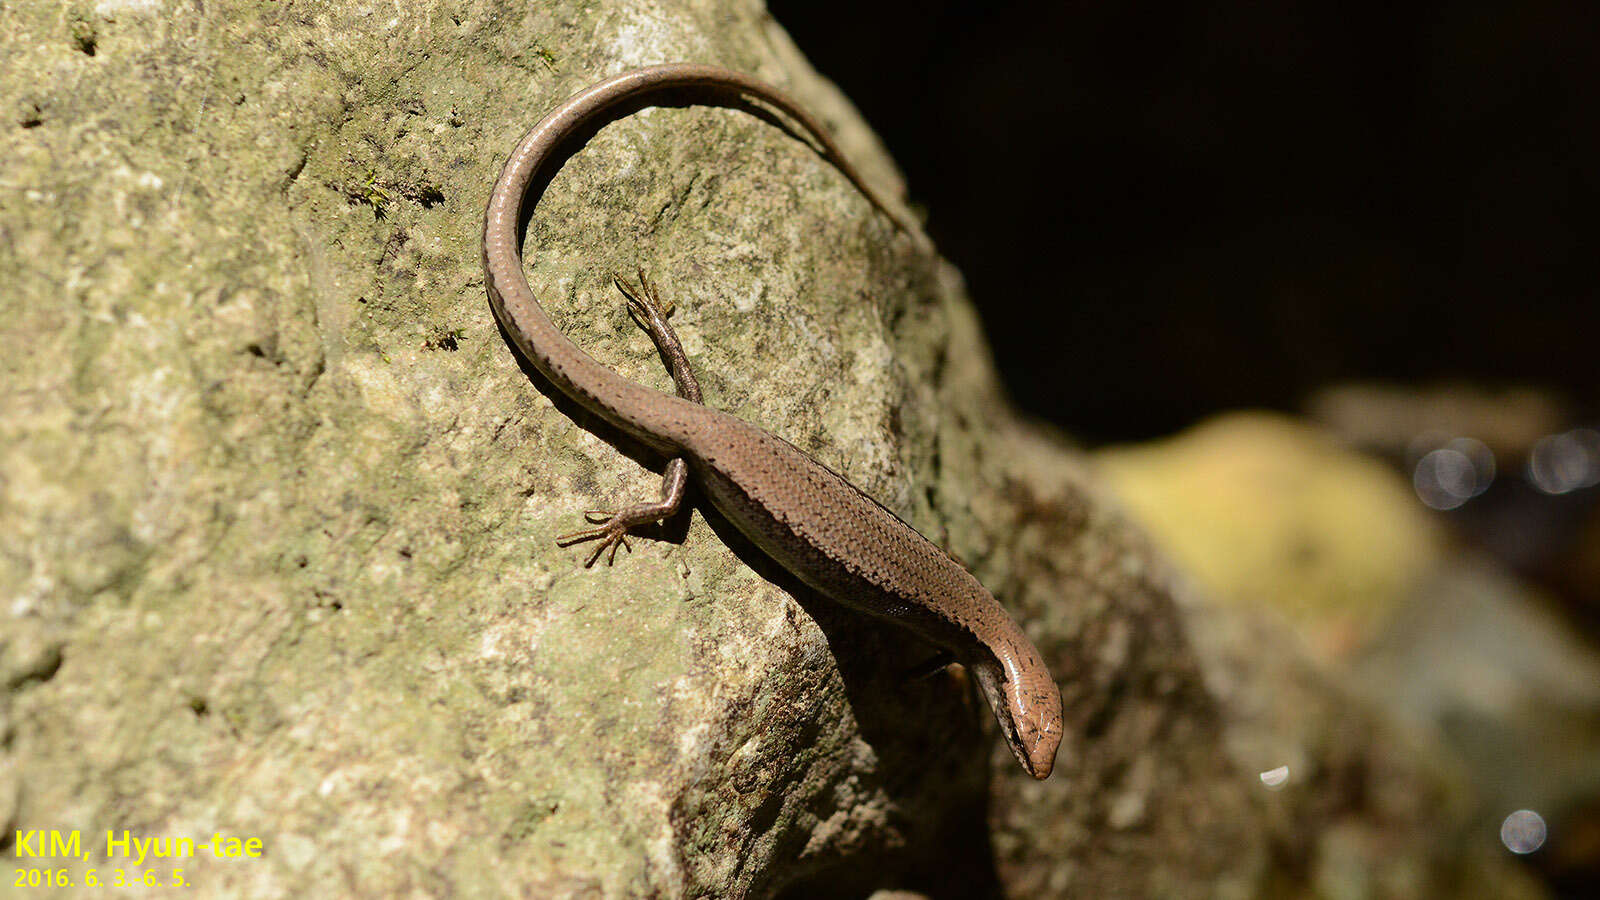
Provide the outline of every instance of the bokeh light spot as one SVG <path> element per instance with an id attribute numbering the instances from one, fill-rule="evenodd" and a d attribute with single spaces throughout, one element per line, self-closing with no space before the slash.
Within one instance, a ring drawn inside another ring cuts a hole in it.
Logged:
<path id="1" fill-rule="evenodd" d="M 1514 853 L 1524 855 L 1535 852 L 1543 845 L 1547 836 L 1546 823 L 1540 815 L 1532 810 L 1522 809 L 1509 814 L 1500 827 L 1500 837 L 1503 844 Z"/>
<path id="2" fill-rule="evenodd" d="M 1600 484 L 1600 432 L 1585 428 L 1542 437 L 1532 448 L 1527 463 L 1527 479 L 1539 490 L 1547 494 L 1558 495 Z"/>
<path id="3" fill-rule="evenodd" d="M 1478 480 L 1475 467 L 1470 457 L 1459 450 L 1447 447 L 1433 450 L 1419 460 L 1413 472 L 1414 490 L 1425 505 L 1437 510 L 1453 510 L 1464 504 L 1478 492 Z"/>
<path id="4" fill-rule="evenodd" d="M 1281 766 L 1270 770 L 1261 772 L 1259 777 L 1263 785 L 1272 790 L 1279 790 L 1286 785 L 1289 775 L 1289 766 Z"/>

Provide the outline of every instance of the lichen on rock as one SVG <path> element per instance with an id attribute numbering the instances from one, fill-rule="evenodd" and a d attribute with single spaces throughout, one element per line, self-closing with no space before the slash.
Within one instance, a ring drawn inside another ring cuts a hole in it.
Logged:
<path id="1" fill-rule="evenodd" d="M 806 145 L 738 110 L 651 108 L 604 128 L 554 176 L 528 226 L 529 279 L 574 341 L 633 379 L 666 388 L 661 364 L 606 282 L 643 266 L 679 306 L 676 321 L 710 403 L 765 426 L 837 469 L 965 559 L 1027 625 L 1066 688 L 1072 735 L 1056 778 L 1030 784 L 986 731 L 985 712 L 958 672 L 907 682 L 927 648 L 807 593 L 698 507 L 605 568 L 553 543 L 589 509 L 652 494 L 659 461 L 627 445 L 519 365 L 489 315 L 479 266 L 482 205 L 504 156 L 538 115 L 597 78 L 652 61 L 714 60 L 786 86 L 821 115 L 877 184 L 893 185 L 893 168 L 849 106 L 811 71 L 759 5 L 744 3 L 9 3 L 0 8 L 0 155 L 0 325 L 10 350 L 0 362 L 0 672 L 0 810 L 7 830 L 45 828 L 202 838 L 216 832 L 262 840 L 260 859 L 194 858 L 186 876 L 210 896 L 401 893 L 553 897 L 835 895 L 890 888 L 1053 894 L 1265 892 L 1298 868 L 1277 811 L 1242 786 L 1221 693 L 1191 648 L 1164 563 L 1100 494 L 1077 455 L 1006 409 L 956 272 L 913 248 Z M 1400 835 L 1384 849 L 1433 873 L 1450 870 L 1435 846 Z M 1436 810 L 1427 791 L 1408 817 Z"/>

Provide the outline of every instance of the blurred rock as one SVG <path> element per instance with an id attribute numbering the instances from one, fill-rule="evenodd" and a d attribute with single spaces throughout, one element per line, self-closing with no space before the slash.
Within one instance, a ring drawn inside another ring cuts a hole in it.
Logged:
<path id="1" fill-rule="evenodd" d="M 518 367 L 486 308 L 480 262 L 483 199 L 507 152 L 539 114 L 602 75 L 667 58 L 717 59 L 787 86 L 832 126 L 870 177 L 893 184 L 892 166 L 844 100 L 816 77 L 757 3 L 660 2 L 300 5 L 245 1 L 204 4 L 0 4 L 0 105 L 19 116 L 0 136 L 8 165 L 0 208 L 4 388 L 0 399 L 0 814 L 9 826 L 181 837 L 223 832 L 263 842 L 259 860 L 198 859 L 185 873 L 210 896 L 859 897 L 884 888 L 947 896 L 1360 897 L 1507 895 L 1516 891 L 1463 834 L 1461 793 L 1435 760 L 1312 664 L 1280 621 L 1208 604 L 1105 496 L 1082 455 L 1005 404 L 958 272 L 911 247 L 801 141 L 741 111 L 659 107 L 604 127 L 549 182 L 528 230 L 530 278 L 578 343 L 631 379 L 666 388 L 661 362 L 606 283 L 606 272 L 658 265 L 709 402 L 785 435 L 969 560 L 1033 636 L 1064 689 L 1068 735 L 1054 778 L 1037 783 L 1019 770 L 960 670 L 907 680 L 930 648 L 807 591 L 700 508 L 639 542 L 615 567 L 583 568 L 583 550 L 555 545 L 589 508 L 653 493 L 655 460 Z M 1324 552 L 1325 528 L 1302 525 L 1288 555 L 1330 585 L 1365 553 L 1417 557 L 1404 532 Z M 1388 596 L 1405 577 L 1392 572 L 1345 589 Z M 1273 791 L 1256 774 L 1286 764 L 1289 779 Z M 1344 517 L 1387 522 L 1363 500 Z"/>
<path id="2" fill-rule="evenodd" d="M 1313 652 L 1325 662 L 1345 657 L 1384 630 L 1390 616 L 1441 558 L 1440 535 L 1403 480 L 1383 463 L 1348 451 L 1323 430 L 1280 415 L 1249 412 L 1222 415 L 1174 438 L 1146 445 L 1108 448 L 1096 454 L 1096 462 L 1128 509 L 1214 600 L 1249 610 L 1270 610 L 1293 622 Z"/>
<path id="3" fill-rule="evenodd" d="M 1538 812 L 1549 824 L 1549 840 L 1535 862 L 1559 879 L 1583 872 L 1600 877 L 1600 846 L 1592 843 L 1600 812 L 1600 652 L 1574 636 L 1565 622 L 1550 612 L 1550 602 L 1486 561 L 1459 557 L 1431 572 L 1393 621 L 1384 636 L 1350 664 L 1353 683 L 1412 724 L 1442 738 L 1464 762 L 1483 800 L 1477 828 L 1495 830 L 1506 815 L 1522 808 Z"/>
<path id="4" fill-rule="evenodd" d="M 1568 402 L 1548 392 L 1528 387 L 1486 389 L 1463 384 L 1443 385 L 1430 388 L 1372 383 L 1350 383 L 1327 388 L 1313 395 L 1307 405 L 1307 415 L 1347 442 L 1402 460 L 1415 441 L 1432 433 L 1446 438 L 1465 436 L 1481 441 L 1503 460 L 1522 460 L 1539 439 L 1562 428 L 1571 416 Z"/>
<path id="5" fill-rule="evenodd" d="M 1533 861 L 1558 885 L 1575 873 L 1600 873 L 1600 852 L 1590 850 L 1600 789 L 1600 655 L 1551 610 L 1552 603 L 1481 556 L 1441 540 L 1434 520 L 1399 476 L 1379 462 L 1344 449 L 1324 432 L 1282 417 L 1251 413 L 1223 415 L 1160 445 L 1105 450 L 1097 460 L 1129 507 L 1220 602 L 1269 619 L 1288 619 L 1333 675 L 1383 708 L 1425 745 L 1437 745 L 1439 766 L 1459 771 L 1470 790 L 1462 799 L 1463 826 L 1480 835 L 1495 835 L 1507 813 L 1523 808 L 1539 811 L 1550 824 L 1549 842 Z M 1339 863 L 1366 839 L 1348 834 L 1330 844 L 1321 872 L 1346 871 L 1346 882 L 1364 867 Z"/>

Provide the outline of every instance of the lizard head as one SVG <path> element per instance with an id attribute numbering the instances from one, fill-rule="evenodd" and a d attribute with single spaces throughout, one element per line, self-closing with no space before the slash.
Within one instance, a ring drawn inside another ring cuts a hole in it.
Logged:
<path id="1" fill-rule="evenodd" d="M 1040 664 L 1034 671 L 1041 675 L 1030 679 L 1011 667 L 990 664 L 973 666 L 974 674 L 999 724 L 1002 735 L 1016 758 L 1030 775 L 1042 781 L 1051 774 L 1062 737 L 1062 708 L 1059 690 Z"/>

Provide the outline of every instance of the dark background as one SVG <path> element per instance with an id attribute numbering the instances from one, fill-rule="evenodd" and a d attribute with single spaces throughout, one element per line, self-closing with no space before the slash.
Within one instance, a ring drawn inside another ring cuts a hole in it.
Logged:
<path id="1" fill-rule="evenodd" d="M 854 101 L 903 169 L 940 250 L 965 273 L 1007 387 L 1019 405 L 1090 444 L 1165 436 L 1225 408 L 1264 407 L 1302 414 L 1315 391 L 1352 380 L 1390 382 L 1397 397 L 1463 396 L 1526 385 L 1563 412 L 1550 429 L 1600 424 L 1596 239 L 1600 234 L 1600 3 L 1550 0 L 1419 2 L 1019 2 L 770 0 L 770 9 L 816 66 Z M 1503 474 L 1484 495 L 1442 516 L 1462 539 L 1549 591 L 1578 633 L 1600 640 L 1600 486 L 1552 498 L 1520 478 L 1525 445 L 1500 460 Z M 1528 859 L 1557 897 L 1592 897 L 1600 875 L 1600 801 L 1575 797 L 1552 831 L 1553 844 Z"/>
<path id="2" fill-rule="evenodd" d="M 770 9 L 820 71 L 854 100 L 903 168 L 940 249 L 966 274 L 1008 388 L 1020 405 L 1092 443 L 1168 434 L 1222 407 L 1263 406 L 1296 412 L 1312 389 L 1353 378 L 1407 383 L 1531 384 L 1568 397 L 1581 417 L 1598 409 L 1594 340 L 1600 321 L 1594 269 L 1598 183 L 1596 4 L 1584 2 L 1179 2 L 1067 3 L 774 0 Z"/>

